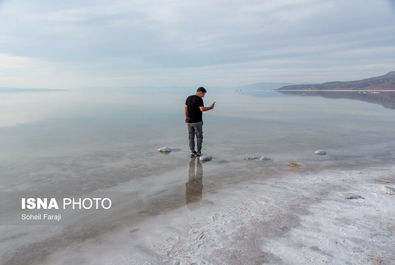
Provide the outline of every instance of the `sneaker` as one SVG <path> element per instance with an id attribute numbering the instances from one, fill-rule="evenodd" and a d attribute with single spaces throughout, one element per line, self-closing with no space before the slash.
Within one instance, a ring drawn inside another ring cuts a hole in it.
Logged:
<path id="1" fill-rule="evenodd" d="M 201 156 L 201 152 L 196 152 L 196 156 L 199 157 Z"/>
<path id="2" fill-rule="evenodd" d="M 195 158 L 197 156 L 197 152 L 195 151 L 193 151 L 190 156 L 191 158 Z"/>

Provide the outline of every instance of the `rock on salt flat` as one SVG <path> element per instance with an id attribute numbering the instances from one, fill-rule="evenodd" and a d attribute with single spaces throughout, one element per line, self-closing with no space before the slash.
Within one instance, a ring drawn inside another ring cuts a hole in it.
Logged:
<path id="1" fill-rule="evenodd" d="M 316 150 L 315 153 L 317 155 L 325 155 L 328 153 L 326 151 L 322 150 Z"/>
<path id="2" fill-rule="evenodd" d="M 172 149 L 168 147 L 161 147 L 157 149 L 159 152 L 168 153 L 172 151 Z"/>
<path id="3" fill-rule="evenodd" d="M 204 161 L 204 162 L 212 160 L 212 156 L 202 156 L 198 159 L 200 159 L 200 161 Z"/>
<path id="4" fill-rule="evenodd" d="M 252 157 L 247 157 L 246 160 L 254 160 L 267 161 L 271 160 L 270 158 L 263 156 L 250 156 Z"/>
<path id="5" fill-rule="evenodd" d="M 388 186 L 384 186 L 381 188 L 381 192 L 388 195 L 394 195 L 395 193 L 395 188 L 393 188 Z"/>
<path id="6" fill-rule="evenodd" d="M 365 198 L 361 196 L 356 194 L 348 194 L 346 197 L 346 199 L 350 200 L 357 199 L 363 199 Z"/>

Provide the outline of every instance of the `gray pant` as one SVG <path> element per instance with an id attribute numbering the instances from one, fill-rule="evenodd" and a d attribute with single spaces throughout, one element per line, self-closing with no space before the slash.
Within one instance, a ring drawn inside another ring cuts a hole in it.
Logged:
<path id="1" fill-rule="evenodd" d="M 187 123 L 189 138 L 189 146 L 192 153 L 195 149 L 195 142 L 194 140 L 196 134 L 197 142 L 197 152 L 201 152 L 202 145 L 203 139 L 203 129 L 202 131 L 203 122 L 201 121 L 202 122 L 191 123 Z"/>

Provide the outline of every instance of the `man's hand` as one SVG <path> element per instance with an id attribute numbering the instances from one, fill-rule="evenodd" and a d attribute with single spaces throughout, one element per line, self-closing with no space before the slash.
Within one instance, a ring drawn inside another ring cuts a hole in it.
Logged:
<path id="1" fill-rule="evenodd" d="M 215 102 L 211 104 L 210 109 L 214 109 L 215 105 L 216 102 Z"/>
<path id="2" fill-rule="evenodd" d="M 202 112 L 214 109 L 215 105 L 215 101 L 210 107 L 207 107 L 201 106 L 200 109 Z"/>

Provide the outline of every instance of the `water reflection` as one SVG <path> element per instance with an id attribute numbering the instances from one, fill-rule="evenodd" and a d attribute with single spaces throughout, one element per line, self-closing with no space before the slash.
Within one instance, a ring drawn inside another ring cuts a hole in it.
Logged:
<path id="1" fill-rule="evenodd" d="M 203 170 L 202 163 L 199 159 L 193 158 L 192 157 L 189 163 L 188 180 L 186 184 L 186 203 L 187 205 L 196 202 L 198 202 L 202 200 L 203 178 Z"/>
<path id="2" fill-rule="evenodd" d="M 357 91 L 353 92 L 347 91 L 344 92 L 340 91 L 279 91 L 279 92 L 290 95 L 311 96 L 319 96 L 327 98 L 332 98 L 353 99 L 371 103 L 378 104 L 386 108 L 395 109 L 395 92 L 375 91 Z"/>

